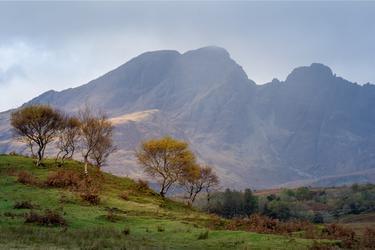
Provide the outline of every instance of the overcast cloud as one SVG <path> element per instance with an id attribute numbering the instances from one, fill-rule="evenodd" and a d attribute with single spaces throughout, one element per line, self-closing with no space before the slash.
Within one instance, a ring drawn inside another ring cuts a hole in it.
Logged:
<path id="1" fill-rule="evenodd" d="M 122 2 L 70 2 L 54 3 L 40 2 L 36 3 L 26 2 L 6 3 L 0 2 L 0 111 L 16 107 L 36 96 L 50 89 L 60 90 L 81 85 L 103 74 L 145 51 L 164 49 L 174 49 L 181 52 L 209 45 L 216 45 L 226 48 L 234 59 L 244 68 L 250 78 L 260 84 L 270 81 L 275 77 L 283 80 L 294 67 L 320 62 L 330 66 L 335 73 L 349 80 L 362 84 L 368 82 L 375 83 L 375 2 L 263 2 L 236 2 L 232 3 L 218 2 L 191 3 L 179 2 L 152 2 L 144 3 Z"/>

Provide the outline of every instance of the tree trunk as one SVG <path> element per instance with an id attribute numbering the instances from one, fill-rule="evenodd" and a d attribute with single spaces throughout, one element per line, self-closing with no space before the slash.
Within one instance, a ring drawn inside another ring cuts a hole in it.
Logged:
<path id="1" fill-rule="evenodd" d="M 88 157 L 86 154 L 84 157 L 84 171 L 85 175 L 88 175 Z"/>
<path id="2" fill-rule="evenodd" d="M 39 148 L 37 154 L 37 159 L 36 166 L 40 166 L 41 164 L 41 162 L 43 158 L 43 146 L 39 146 Z"/>
<path id="3" fill-rule="evenodd" d="M 210 198 L 210 193 L 207 189 L 207 212 L 210 213 L 210 200 L 211 196 Z"/>
<path id="4" fill-rule="evenodd" d="M 31 153 L 31 157 L 34 158 L 35 158 L 35 154 L 33 148 L 33 143 L 30 139 L 29 144 L 29 145 Z"/>
<path id="5" fill-rule="evenodd" d="M 161 185 L 160 193 L 159 191 L 160 196 L 164 198 L 165 196 L 165 184 L 166 180 L 164 179 Z"/>
<path id="6" fill-rule="evenodd" d="M 193 204 L 195 200 L 198 193 L 197 191 L 196 193 L 194 193 L 191 200 L 191 204 Z"/>

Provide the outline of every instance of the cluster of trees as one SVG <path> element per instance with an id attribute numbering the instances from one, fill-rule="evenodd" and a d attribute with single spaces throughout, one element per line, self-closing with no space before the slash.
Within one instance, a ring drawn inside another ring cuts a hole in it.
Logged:
<path id="1" fill-rule="evenodd" d="M 284 221 L 292 219 L 300 219 L 310 221 L 314 223 L 334 222 L 341 217 L 350 214 L 355 214 L 375 212 L 375 185 L 371 184 L 367 184 L 361 185 L 355 184 L 351 187 L 329 188 L 314 188 L 302 187 L 295 189 L 285 189 L 273 194 L 254 196 L 250 189 L 243 191 L 230 190 L 228 189 L 223 192 L 216 192 L 211 196 L 213 197 L 210 210 L 215 213 L 224 217 L 229 218 L 238 217 L 243 218 L 255 213 L 267 216 L 271 218 Z M 202 209 L 207 209 L 204 203 L 199 200 L 197 205 Z"/>
<path id="2" fill-rule="evenodd" d="M 226 218 L 241 217 L 247 217 L 254 213 L 258 212 L 258 197 L 254 195 L 251 189 L 245 189 L 244 191 L 240 191 L 227 189 L 223 192 L 217 193 L 215 195 L 215 199 L 212 205 L 209 209 L 210 211 Z"/>
<path id="3" fill-rule="evenodd" d="M 36 157 L 36 165 L 40 166 L 44 157 L 47 146 L 53 143 L 58 150 L 56 160 L 61 167 L 65 160 L 73 157 L 78 149 L 81 153 L 84 163 L 85 172 L 87 175 L 88 163 L 101 167 L 106 161 L 108 157 L 115 149 L 112 138 L 113 126 L 104 114 L 94 114 L 88 107 L 78 112 L 77 116 L 69 115 L 47 105 L 38 105 L 27 106 L 17 110 L 11 114 L 11 123 L 16 137 L 27 144 L 33 157 Z M 218 186 L 219 181 L 211 166 L 197 164 L 195 156 L 186 142 L 177 140 L 170 137 L 149 140 L 142 143 L 140 149 L 135 153 L 141 167 L 160 184 L 160 194 L 163 198 L 173 185 L 177 184 L 186 191 L 186 198 L 189 204 L 193 204 L 199 192 L 206 191 L 209 203 L 211 189 Z"/>
<path id="4" fill-rule="evenodd" d="M 41 105 L 32 105 L 21 108 L 11 114 L 11 124 L 16 137 L 27 144 L 33 157 L 37 157 L 36 165 L 40 166 L 44 157 L 47 146 L 55 141 L 58 152 L 56 156 L 56 160 L 60 166 L 63 165 L 65 160 L 73 157 L 77 149 L 81 151 L 85 166 L 85 173 L 87 173 L 87 168 L 88 164 L 93 164 L 99 167 L 103 165 L 108 157 L 115 149 L 112 138 L 113 126 L 105 115 L 96 115 L 87 107 L 79 112 L 77 116 L 72 116 L 55 109 L 48 105 Z"/>
<path id="5" fill-rule="evenodd" d="M 202 191 L 207 192 L 207 201 L 210 202 L 210 194 L 212 189 L 218 186 L 219 181 L 217 176 L 211 167 L 206 165 L 201 165 L 196 162 L 196 158 L 194 154 L 189 148 L 187 143 L 183 141 L 177 140 L 167 136 L 160 139 L 153 139 L 142 143 L 136 154 L 137 160 L 146 173 L 155 179 L 160 185 L 160 194 L 163 198 L 173 185 L 178 185 L 186 191 L 186 198 L 189 204 L 194 203 L 198 194 Z"/>

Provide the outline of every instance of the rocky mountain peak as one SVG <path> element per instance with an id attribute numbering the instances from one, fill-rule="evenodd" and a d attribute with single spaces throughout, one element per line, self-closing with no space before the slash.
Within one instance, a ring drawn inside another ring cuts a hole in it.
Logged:
<path id="1" fill-rule="evenodd" d="M 334 76 L 332 70 L 327 66 L 323 64 L 317 63 L 313 63 L 309 66 L 305 66 L 296 68 L 290 73 L 286 79 L 286 82 L 299 82 L 316 81 L 320 82 L 324 81 L 328 81 Z"/>

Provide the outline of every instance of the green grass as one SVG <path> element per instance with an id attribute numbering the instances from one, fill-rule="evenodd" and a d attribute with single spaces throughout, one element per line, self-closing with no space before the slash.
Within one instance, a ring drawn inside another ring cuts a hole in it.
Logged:
<path id="1" fill-rule="evenodd" d="M 135 182 L 130 179 L 117 177 L 109 174 L 104 174 L 104 181 L 100 204 L 95 206 L 84 203 L 77 194 L 66 189 L 49 188 L 25 185 L 18 183 L 14 174 L 20 171 L 29 171 L 40 180 L 44 180 L 51 172 L 59 170 L 54 164 L 53 160 L 45 160 L 45 167 L 35 167 L 31 159 L 27 157 L 0 155 L 0 249 L 22 248 L 35 249 L 146 249 L 307 249 L 312 244 L 311 240 L 292 237 L 236 231 L 215 230 L 209 231 L 208 236 L 198 239 L 201 234 L 207 231 L 207 227 L 212 219 L 210 215 L 196 211 L 180 203 L 162 198 L 150 190 L 139 191 Z M 24 223 L 24 213 L 28 212 L 28 209 L 13 209 L 14 204 L 19 201 L 29 201 L 35 206 L 34 210 L 38 212 L 50 209 L 59 211 L 67 221 L 68 228 L 36 226 Z M 70 160 L 64 168 L 82 172 L 82 163 Z M 116 220 L 112 222 L 108 221 L 106 217 L 110 208 L 114 211 Z M 128 192 L 130 200 L 124 200 L 119 197 L 122 192 Z M 124 229 L 129 229 L 129 234 L 123 233 Z"/>

